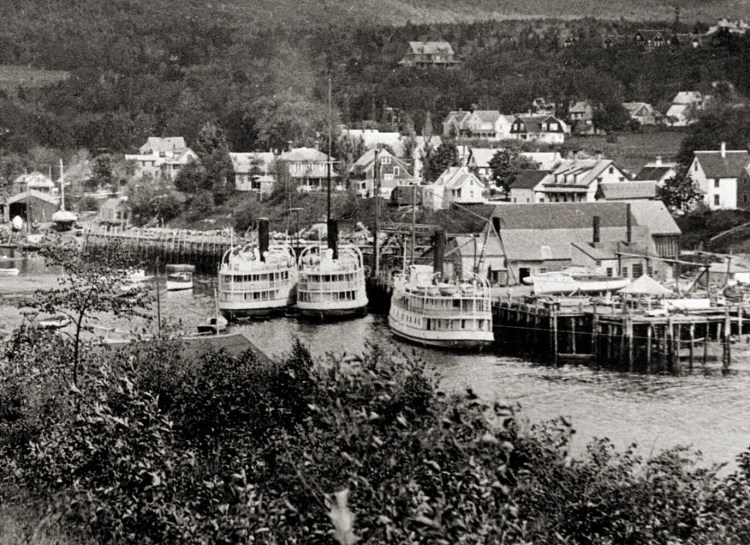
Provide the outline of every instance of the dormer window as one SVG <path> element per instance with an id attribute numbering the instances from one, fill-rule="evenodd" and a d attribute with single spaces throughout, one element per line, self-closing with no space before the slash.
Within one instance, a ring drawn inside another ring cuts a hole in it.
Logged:
<path id="1" fill-rule="evenodd" d="M 380 163 L 384 165 L 392 163 L 391 162 L 391 157 L 387 156 L 381 157 L 380 162 Z"/>

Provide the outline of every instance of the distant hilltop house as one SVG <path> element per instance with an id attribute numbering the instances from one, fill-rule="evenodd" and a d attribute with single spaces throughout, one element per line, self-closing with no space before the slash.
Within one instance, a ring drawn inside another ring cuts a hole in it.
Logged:
<path id="1" fill-rule="evenodd" d="M 423 68 L 432 67 L 451 68 L 459 65 L 460 61 L 455 58 L 455 54 L 451 45 L 445 41 L 410 41 L 404 57 L 397 63 L 402 66 Z"/>
<path id="2" fill-rule="evenodd" d="M 350 186 L 362 197 L 374 196 L 378 177 L 380 181 L 380 196 L 388 199 L 395 188 L 401 186 L 415 185 L 419 182 L 410 174 L 408 165 L 403 161 L 385 149 L 370 149 L 361 156 L 351 167 L 349 172 L 350 178 Z"/>
<path id="3" fill-rule="evenodd" d="M 597 132 L 593 121 L 594 117 L 594 108 L 590 101 L 585 100 L 572 103 L 569 108 L 568 113 L 568 117 L 572 132 L 577 135 L 593 135 Z"/>
<path id="4" fill-rule="evenodd" d="M 519 140 L 543 142 L 551 144 L 560 144 L 564 143 L 565 137 L 567 127 L 564 122 L 554 116 L 544 116 L 520 115 L 515 117 L 511 127 L 511 138 Z"/>
<path id="5" fill-rule="evenodd" d="M 714 25 L 710 27 L 706 34 L 708 36 L 724 33 L 732 35 L 738 35 L 740 36 L 745 35 L 750 27 L 744 20 L 731 21 L 725 18 L 722 18 Z"/>
<path id="6" fill-rule="evenodd" d="M 448 209 L 454 204 L 482 204 L 486 202 L 484 195 L 485 186 L 468 168 L 464 167 L 448 167 L 434 183 L 423 188 L 423 203 L 425 208 L 433 210 Z"/>
<path id="7" fill-rule="evenodd" d="M 641 29 L 636 31 L 633 37 L 633 42 L 649 49 L 659 48 L 668 46 L 677 47 L 690 47 L 697 48 L 703 45 L 702 37 L 698 34 L 686 33 L 674 33 L 664 29 Z"/>
<path id="8" fill-rule="evenodd" d="M 738 205 L 738 195 L 748 193 L 739 184 L 739 180 L 750 162 L 750 155 L 747 150 L 726 150 L 726 144 L 722 142 L 719 150 L 710 150 L 696 151 L 688 169 L 688 174 L 698 185 L 703 196 L 703 202 L 709 209 L 736 209 Z M 743 197 L 742 197 L 742 206 L 750 206 Z"/>
<path id="9" fill-rule="evenodd" d="M 710 100 L 711 96 L 703 95 L 697 91 L 680 91 L 675 97 L 666 114 L 665 122 L 671 126 L 680 127 L 684 127 L 696 122 L 696 113 L 704 108 L 706 103 Z"/>
<path id="10" fill-rule="evenodd" d="M 476 110 L 472 111 L 450 111 L 443 122 L 443 136 L 447 138 L 461 137 L 468 138 L 477 138 L 491 140 L 501 140 L 511 138 L 511 129 L 513 118 L 502 114 L 496 110 Z"/>
<path id="11" fill-rule="evenodd" d="M 249 152 L 245 153 L 235 152 L 230 152 L 229 154 L 233 169 L 235 178 L 235 187 L 237 191 L 255 192 L 262 196 L 267 196 L 271 194 L 273 190 L 275 179 L 271 174 L 271 166 L 274 160 L 274 154 L 271 152 Z"/>
<path id="12" fill-rule="evenodd" d="M 198 161 L 198 156 L 187 146 L 183 137 L 149 137 L 146 143 L 140 147 L 138 154 L 126 154 L 124 159 L 136 162 L 136 176 L 149 175 L 154 178 L 165 178 L 173 181 L 181 169 L 191 161 Z"/>
<path id="13" fill-rule="evenodd" d="M 297 187 L 297 191 L 305 191 L 326 190 L 327 183 L 329 159 L 328 155 L 314 148 L 303 147 L 293 149 L 283 153 L 279 156 L 278 161 L 286 164 L 290 175 Z M 339 183 L 340 177 L 331 163 L 330 174 L 334 188 Z"/>
<path id="14" fill-rule="evenodd" d="M 631 120 L 636 122 L 642 126 L 651 126 L 660 124 L 663 116 L 649 104 L 644 102 L 625 102 L 621 104 L 628 114 Z"/>
<path id="15" fill-rule="evenodd" d="M 356 141 L 360 138 L 366 149 L 369 149 L 380 146 L 388 146 L 398 156 L 403 155 L 403 145 L 401 133 L 397 132 L 380 131 L 377 129 L 351 129 L 343 128 L 341 131 L 341 136 L 350 138 Z"/>

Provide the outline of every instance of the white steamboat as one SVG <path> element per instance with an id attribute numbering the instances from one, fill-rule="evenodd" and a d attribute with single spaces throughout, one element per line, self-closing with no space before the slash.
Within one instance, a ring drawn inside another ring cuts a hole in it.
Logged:
<path id="1" fill-rule="evenodd" d="M 492 322 L 490 285 L 486 278 L 476 273 L 464 274 L 463 278 L 447 281 L 429 265 L 411 265 L 406 272 L 395 275 L 389 315 L 389 325 L 396 336 L 416 343 L 435 347 L 459 349 L 477 349 L 491 344 L 494 340 Z"/>
<path id="2" fill-rule="evenodd" d="M 218 295 L 217 304 L 221 313 L 230 320 L 280 313 L 294 304 L 295 292 L 298 275 L 294 250 L 286 244 L 272 245 L 265 251 L 261 251 L 257 246 L 249 244 L 241 247 L 236 246 L 224 253 L 218 274 Z"/>
<path id="3" fill-rule="evenodd" d="M 338 256 L 334 259 L 334 250 L 330 248 L 321 248 L 317 246 L 308 247 L 301 253 L 299 261 L 299 275 L 296 308 L 302 316 L 319 319 L 342 318 L 364 314 L 368 302 L 365 283 L 365 273 L 361 251 L 356 246 L 345 245 L 338 248 Z"/>

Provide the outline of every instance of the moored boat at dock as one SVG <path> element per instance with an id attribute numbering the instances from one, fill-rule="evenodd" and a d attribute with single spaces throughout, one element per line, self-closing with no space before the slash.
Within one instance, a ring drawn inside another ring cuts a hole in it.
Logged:
<path id="1" fill-rule="evenodd" d="M 486 278 L 476 273 L 465 274 L 459 279 L 446 279 L 439 273 L 435 273 L 431 265 L 411 265 L 408 270 L 395 276 L 389 314 L 389 325 L 396 336 L 419 344 L 443 348 L 474 349 L 490 345 L 494 340 L 492 321 L 490 285 Z"/>
<path id="2" fill-rule="evenodd" d="M 218 307 L 221 313 L 230 320 L 283 312 L 286 308 L 294 304 L 295 291 L 297 282 L 297 269 L 295 256 L 292 248 L 287 245 L 274 245 L 263 251 L 259 247 L 250 244 L 240 247 L 235 247 L 227 251 L 222 260 L 218 274 Z"/>
<path id="3" fill-rule="evenodd" d="M 299 261 L 299 280 L 297 290 L 297 310 L 304 317 L 320 319 L 342 318 L 360 315 L 364 313 L 368 302 L 365 283 L 365 273 L 361 251 L 354 245 L 344 245 L 338 248 L 338 255 L 334 258 L 334 249 L 315 246 L 308 247 L 301 253 Z"/>
<path id="4" fill-rule="evenodd" d="M 579 267 L 572 267 L 567 269 L 534 275 L 524 278 L 523 283 L 533 285 L 535 294 L 539 295 L 544 294 L 600 293 L 613 292 L 623 288 L 631 282 L 630 278 L 618 277 L 610 277 Z"/>
<path id="5" fill-rule="evenodd" d="M 181 264 L 167 266 L 168 275 L 166 281 L 166 287 L 167 291 L 176 291 L 193 289 L 193 275 L 195 268 L 193 265 Z"/>

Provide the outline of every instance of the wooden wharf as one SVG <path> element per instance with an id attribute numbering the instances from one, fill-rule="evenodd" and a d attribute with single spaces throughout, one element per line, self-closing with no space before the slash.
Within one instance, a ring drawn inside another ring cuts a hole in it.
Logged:
<path id="1" fill-rule="evenodd" d="M 125 230 L 98 228 L 90 228 L 84 231 L 83 243 L 86 248 L 103 251 L 107 251 L 114 246 L 130 251 L 139 259 L 153 264 L 158 256 L 162 264 L 175 264 L 182 263 L 195 265 L 198 271 L 206 273 L 215 273 L 224 254 L 232 245 L 245 244 L 250 241 L 240 238 L 233 238 L 229 234 L 212 231 L 207 232 L 157 228 L 130 228 Z"/>
<path id="2" fill-rule="evenodd" d="M 599 366 L 617 368 L 630 371 L 676 371 L 686 366 L 691 369 L 697 364 L 705 366 L 710 362 L 720 361 L 723 370 L 729 370 L 732 356 L 732 344 L 748 332 L 749 305 L 740 304 L 706 309 L 664 312 L 649 312 L 605 305 L 594 305 L 586 298 L 534 299 L 527 296 L 497 300 L 493 305 L 493 319 L 496 343 L 502 352 L 555 364 L 572 360 L 589 362 Z"/>

